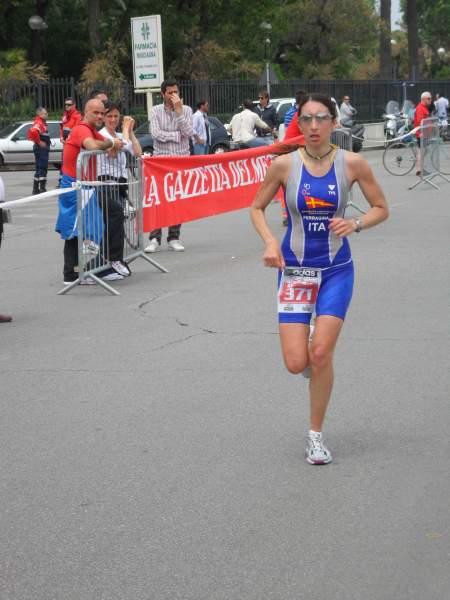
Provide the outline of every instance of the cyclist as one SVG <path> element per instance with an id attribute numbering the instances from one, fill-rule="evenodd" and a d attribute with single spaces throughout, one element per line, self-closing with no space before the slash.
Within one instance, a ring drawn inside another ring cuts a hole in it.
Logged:
<path id="1" fill-rule="evenodd" d="M 299 103 L 299 123 L 305 138 L 305 146 L 281 144 L 278 157 L 272 163 L 252 205 L 251 217 L 256 230 L 266 244 L 263 259 L 265 266 L 279 269 L 278 311 L 279 315 L 279 331 L 283 358 L 288 371 L 296 375 L 311 367 L 310 396 L 310 426 L 306 446 L 306 461 L 313 465 L 330 463 L 333 457 L 322 439 L 322 428 L 333 385 L 333 354 L 351 298 L 354 275 L 348 236 L 379 224 L 388 217 L 388 209 L 384 195 L 365 159 L 358 155 L 338 149 L 330 142 L 337 115 L 336 106 L 328 96 L 321 94 L 308 94 Z M 265 210 L 280 185 L 284 187 L 289 221 L 288 228 L 281 246 L 267 224 Z M 356 181 L 370 205 L 368 212 L 361 218 L 345 218 L 345 212 L 350 188 Z M 310 320 L 313 312 L 317 314 L 315 330 L 309 343 Z"/>

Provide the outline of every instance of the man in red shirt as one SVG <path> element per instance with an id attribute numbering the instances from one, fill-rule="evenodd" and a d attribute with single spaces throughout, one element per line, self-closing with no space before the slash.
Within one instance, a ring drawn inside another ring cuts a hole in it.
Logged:
<path id="1" fill-rule="evenodd" d="M 414 128 L 419 127 L 422 123 L 423 119 L 430 118 L 430 109 L 432 101 L 432 97 L 430 92 L 423 92 L 421 95 L 421 102 L 416 106 L 414 118 Z M 416 175 L 420 176 L 421 172 L 421 153 L 420 150 L 417 154 L 416 170 Z M 419 147 L 421 146 L 423 133 L 421 129 L 416 130 L 416 136 Z"/>
<path id="2" fill-rule="evenodd" d="M 72 97 L 67 97 L 64 104 L 65 108 L 61 121 L 60 126 L 60 141 L 64 144 L 71 131 L 73 127 L 81 122 L 82 118 L 81 113 L 77 110 L 75 102 Z M 61 186 L 62 172 L 60 168 L 60 174 L 58 186 L 59 188 Z"/>
<path id="3" fill-rule="evenodd" d="M 111 150 L 116 152 L 124 145 L 119 138 L 106 139 L 96 130 L 103 125 L 105 109 L 103 102 L 97 99 L 87 101 L 84 110 L 84 119 L 72 129 L 66 141 L 64 149 L 62 171 L 61 188 L 70 188 L 76 180 L 77 175 L 76 170 L 77 159 L 81 150 Z M 59 213 L 55 229 L 65 241 L 64 250 L 64 283 L 70 284 L 79 278 L 74 268 L 78 265 L 78 242 L 77 217 L 77 196 L 74 188 L 73 192 L 59 196 Z M 96 177 L 94 168 L 92 174 L 88 173 L 87 177 Z M 101 240 L 92 240 L 96 243 Z"/>
<path id="4" fill-rule="evenodd" d="M 47 110 L 43 107 L 39 107 L 36 111 L 36 116 L 31 127 L 28 132 L 27 136 L 29 140 L 33 142 L 33 150 L 35 158 L 35 171 L 33 183 L 33 189 L 32 194 L 38 194 L 46 191 L 46 183 L 47 177 L 50 140 L 46 123 L 48 116 Z"/>
<path id="5" fill-rule="evenodd" d="M 65 109 L 62 118 L 60 126 L 60 139 L 63 144 L 73 128 L 81 122 L 82 118 L 81 113 L 77 110 L 75 102 L 72 97 L 65 98 Z"/>

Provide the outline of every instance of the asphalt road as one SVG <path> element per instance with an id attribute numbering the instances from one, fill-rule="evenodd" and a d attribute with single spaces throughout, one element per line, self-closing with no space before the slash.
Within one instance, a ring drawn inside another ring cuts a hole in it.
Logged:
<path id="1" fill-rule="evenodd" d="M 13 323 L 0 325 L 1 410 L 0 431 L 0 600 L 420 600 L 444 600 L 450 590 L 449 465 L 449 388 L 450 324 L 449 183 L 438 192 L 425 184 L 408 193 L 410 179 L 390 177 L 380 166 L 380 151 L 367 154 L 386 192 L 391 209 L 390 221 L 350 239 L 356 266 L 356 290 L 336 355 L 336 382 L 325 431 L 335 461 L 326 467 L 311 467 L 304 462 L 304 437 L 308 422 L 307 381 L 286 373 L 280 358 L 275 309 L 275 273 L 261 267 L 262 244 L 253 231 L 246 210 L 184 225 L 182 232 L 186 253 L 160 252 L 157 259 L 171 271 L 162 275 L 143 261 L 134 264 L 132 277 L 115 284 L 122 295 L 113 298 L 92 285 L 58 297 L 62 276 L 62 242 L 53 231 L 57 200 L 17 208 L 0 252 L 0 311 L 14 314 Z M 4 172 L 9 200 L 30 194 L 33 172 Z M 267 210 L 275 231 L 283 235 L 278 204 Z"/>

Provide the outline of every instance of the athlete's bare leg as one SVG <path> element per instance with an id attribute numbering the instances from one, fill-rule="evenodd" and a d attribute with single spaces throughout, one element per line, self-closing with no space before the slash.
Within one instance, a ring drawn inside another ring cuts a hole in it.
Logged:
<path id="1" fill-rule="evenodd" d="M 323 424 L 333 385 L 333 357 L 335 348 L 343 323 L 341 319 L 333 316 L 323 315 L 316 318 L 315 329 L 312 341 L 309 350 L 309 354 L 312 373 L 310 383 L 311 429 L 315 431 L 322 431 Z"/>
<path id="2" fill-rule="evenodd" d="M 280 323 L 279 326 L 280 339 L 283 357 L 286 367 L 290 373 L 298 374 L 305 370 L 309 364 L 308 342 L 309 332 L 309 325 L 297 323 Z"/>

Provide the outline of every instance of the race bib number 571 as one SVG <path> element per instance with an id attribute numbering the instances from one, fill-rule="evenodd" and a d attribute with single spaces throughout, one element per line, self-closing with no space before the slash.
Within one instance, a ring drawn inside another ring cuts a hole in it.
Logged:
<path id="1" fill-rule="evenodd" d="M 278 312 L 283 313 L 313 313 L 317 298 L 321 280 L 321 273 L 320 269 L 316 269 L 299 267 L 287 267 L 283 272 L 280 283 L 278 295 Z"/>

